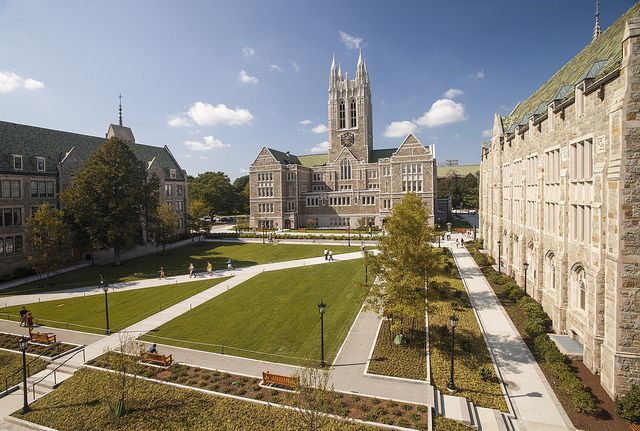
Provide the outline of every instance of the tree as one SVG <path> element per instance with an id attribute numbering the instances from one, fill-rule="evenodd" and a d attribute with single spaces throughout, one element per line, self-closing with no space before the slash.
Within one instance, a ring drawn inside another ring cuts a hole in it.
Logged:
<path id="1" fill-rule="evenodd" d="M 390 216 L 386 219 L 385 226 L 388 234 L 381 239 L 378 254 L 367 254 L 365 258 L 377 282 L 368 287 L 366 306 L 380 315 L 392 316 L 391 328 L 393 332 L 402 333 L 405 323 L 413 322 L 417 319 L 424 319 L 426 292 L 429 277 L 442 265 L 442 257 L 431 245 L 435 238 L 435 229 L 429 222 L 429 210 L 419 197 L 413 193 L 409 193 L 399 204 L 394 207 Z"/>
<path id="2" fill-rule="evenodd" d="M 206 172 L 200 174 L 196 177 L 188 177 L 188 190 L 190 199 L 202 201 L 206 204 L 208 213 L 211 220 L 215 214 L 226 213 L 230 213 L 235 210 L 237 194 L 227 175 L 222 172 Z"/>
<path id="3" fill-rule="evenodd" d="M 210 215 L 208 206 L 202 200 L 189 200 L 188 220 L 187 223 L 189 229 L 194 232 L 199 236 L 201 233 L 209 231 L 211 224 L 208 218 Z"/>
<path id="4" fill-rule="evenodd" d="M 75 229 L 84 231 L 91 242 L 92 248 L 114 248 L 114 264 L 119 265 L 121 252 L 134 247 L 141 239 L 142 227 L 154 213 L 152 194 L 158 195 L 157 181 L 148 181 L 144 163 L 138 160 L 127 144 L 114 137 L 108 140 L 88 158 L 82 169 L 78 172 L 70 188 L 60 194 L 60 198 L 65 212 L 69 214 Z"/>
<path id="5" fill-rule="evenodd" d="M 459 187 L 461 194 L 461 198 L 463 207 L 469 209 L 478 209 L 479 193 L 479 186 L 478 175 L 470 173 L 464 177 L 459 180 Z"/>
<path id="6" fill-rule="evenodd" d="M 250 191 L 249 180 L 249 175 L 245 175 L 237 178 L 233 183 L 233 187 L 236 193 L 236 209 L 235 209 L 238 214 L 249 214 L 249 195 Z"/>
<path id="7" fill-rule="evenodd" d="M 326 413 L 336 412 L 339 408 L 333 388 L 329 383 L 330 379 L 329 371 L 316 368 L 304 368 L 294 374 L 298 381 L 294 392 L 290 393 L 289 397 L 289 401 L 295 412 L 293 416 L 294 426 L 296 430 L 303 429 L 309 431 L 317 431 L 325 428 L 331 419 Z"/>
<path id="8" fill-rule="evenodd" d="M 166 244 L 175 238 L 176 235 L 179 228 L 179 219 L 173 207 L 168 203 L 163 203 L 158 209 L 157 214 L 151 227 L 152 231 L 154 234 L 156 242 L 162 245 L 162 254 L 164 254 L 166 249 Z"/>
<path id="9" fill-rule="evenodd" d="M 139 363 L 140 355 L 143 345 L 139 342 L 130 334 L 118 332 L 119 342 L 119 347 L 116 349 L 109 348 L 106 353 L 110 355 L 110 361 L 109 365 L 113 372 L 111 373 L 105 373 L 108 377 L 105 385 L 100 387 L 101 395 L 114 414 L 118 417 L 124 416 L 132 400 L 135 400 L 135 393 L 138 374 L 141 368 Z"/>
<path id="10" fill-rule="evenodd" d="M 64 213 L 60 210 L 51 206 L 47 203 L 43 203 L 34 214 L 29 217 L 26 221 L 25 228 L 26 240 L 32 243 L 32 253 L 27 256 L 35 271 L 40 274 L 46 273 L 48 283 L 50 273 L 59 269 L 66 262 L 69 257 L 68 251 L 70 246 L 69 228 L 65 221 Z"/>

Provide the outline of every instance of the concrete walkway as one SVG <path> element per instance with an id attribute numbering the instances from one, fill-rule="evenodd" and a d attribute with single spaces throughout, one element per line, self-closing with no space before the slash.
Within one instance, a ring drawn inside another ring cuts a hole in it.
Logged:
<path id="1" fill-rule="evenodd" d="M 471 255 L 466 249 L 453 247 L 451 250 L 460 270 L 461 275 L 469 293 L 472 305 L 476 309 L 481 329 L 484 333 L 506 387 L 507 393 L 520 426 L 520 430 L 552 431 L 561 430 L 574 430 L 573 426 L 537 363 Z"/>

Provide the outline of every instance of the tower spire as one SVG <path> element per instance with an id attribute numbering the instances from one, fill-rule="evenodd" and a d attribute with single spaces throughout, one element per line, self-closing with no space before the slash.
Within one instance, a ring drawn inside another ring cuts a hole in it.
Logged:
<path id="1" fill-rule="evenodd" d="M 362 50 L 360 47 L 359 51 L 359 55 L 358 59 L 357 66 L 360 66 L 361 65 L 363 61 L 362 56 Z"/>
<path id="2" fill-rule="evenodd" d="M 595 22 L 595 24 L 592 41 L 599 37 L 601 33 L 601 28 L 599 20 L 599 0 L 596 0 Z"/>
<path id="3" fill-rule="evenodd" d="M 123 126 L 122 106 L 122 95 L 120 92 L 119 97 L 119 125 L 122 126 Z"/>
<path id="4" fill-rule="evenodd" d="M 332 59 L 331 70 L 334 70 L 336 68 L 335 57 L 335 53 L 333 53 Z"/>

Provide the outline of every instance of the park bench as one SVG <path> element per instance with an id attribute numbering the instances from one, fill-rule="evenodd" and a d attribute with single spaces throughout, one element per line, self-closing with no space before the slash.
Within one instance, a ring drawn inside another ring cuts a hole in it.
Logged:
<path id="1" fill-rule="evenodd" d="M 52 333 L 48 333 L 32 332 L 30 335 L 30 340 L 33 342 L 41 343 L 46 344 L 56 343 L 56 335 Z"/>
<path id="2" fill-rule="evenodd" d="M 145 352 L 141 352 L 142 361 L 166 367 L 171 365 L 173 361 L 172 355 L 166 355 L 155 353 Z"/>
<path id="3" fill-rule="evenodd" d="M 284 376 L 275 374 L 271 374 L 269 371 L 261 373 L 263 374 L 263 385 L 267 386 L 270 385 L 280 386 L 286 388 L 294 390 L 299 386 L 299 379 L 296 377 Z"/>

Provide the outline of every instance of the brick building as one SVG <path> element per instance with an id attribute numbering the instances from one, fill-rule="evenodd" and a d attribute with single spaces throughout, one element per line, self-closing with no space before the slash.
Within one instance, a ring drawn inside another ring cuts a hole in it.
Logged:
<path id="1" fill-rule="evenodd" d="M 381 226 L 395 203 L 400 201 L 407 192 L 415 192 L 428 204 L 432 223 L 435 206 L 435 147 L 424 147 L 413 134 L 409 134 L 398 148 L 373 149 L 372 105 L 369 77 L 365 62 L 360 54 L 354 81 L 347 78 L 333 61 L 330 71 L 328 108 L 329 153 L 298 156 L 264 147 L 250 167 L 250 224 L 255 227 L 284 228 L 305 227 L 311 225 L 319 227 L 352 227 L 372 225 Z"/>
<path id="2" fill-rule="evenodd" d="M 24 221 L 43 202 L 59 208 L 58 193 L 69 187 L 74 176 L 93 152 L 105 142 L 105 138 L 91 136 L 0 121 L 0 276 L 10 274 L 17 269 L 29 266 L 26 256 L 30 251 L 30 245 L 24 239 Z M 179 214 L 181 233 L 185 231 L 187 200 L 186 172 L 182 170 L 168 148 L 157 147 L 136 143 L 131 128 L 120 125 L 109 124 L 106 138 L 114 136 L 128 143 L 138 159 L 145 162 L 148 174 L 156 173 L 160 180 L 160 202 L 170 202 Z"/>
<path id="3" fill-rule="evenodd" d="M 638 112 L 640 93 L 640 3 L 637 3 L 601 35 L 597 24 L 593 41 L 520 105 L 507 118 L 495 114 L 491 140 L 482 147 L 480 197 L 480 227 L 485 246 L 496 260 L 501 256 L 504 269 L 516 277 L 520 285 L 524 285 L 525 263 L 528 294 L 539 301 L 552 319 L 554 331 L 569 335 L 583 345 L 584 362 L 590 370 L 600 375 L 601 383 L 611 396 L 623 393 L 634 384 L 640 384 L 640 120 Z"/>

